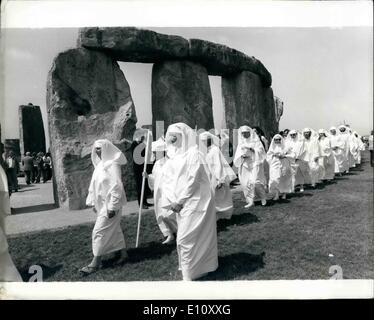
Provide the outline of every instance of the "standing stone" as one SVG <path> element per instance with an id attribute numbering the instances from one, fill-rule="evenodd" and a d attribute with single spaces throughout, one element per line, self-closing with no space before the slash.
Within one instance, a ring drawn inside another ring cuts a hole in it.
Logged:
<path id="1" fill-rule="evenodd" d="M 263 110 L 262 117 L 263 115 L 264 123 L 264 129 L 263 129 L 266 135 L 267 139 L 272 138 L 279 130 L 279 120 L 277 120 L 275 111 L 274 106 L 274 97 L 272 88 L 268 87 L 269 88 L 263 88 L 264 102 L 262 110 Z"/>
<path id="2" fill-rule="evenodd" d="M 263 129 L 264 133 L 268 137 L 272 134 L 277 126 L 275 121 L 273 95 L 271 88 L 263 88 L 259 76 L 248 71 L 243 71 L 243 72 L 230 76 L 222 77 L 222 92 L 225 115 L 226 127 L 229 129 L 238 129 L 241 125 L 258 126 Z"/>
<path id="3" fill-rule="evenodd" d="M 46 152 L 45 135 L 42 116 L 41 112 L 40 107 L 30 103 L 27 105 L 23 105 L 19 106 L 19 119 L 20 141 L 20 150 L 22 155 L 25 155 L 26 152 L 35 152 L 37 153 L 41 151 L 44 153 Z"/>
<path id="4" fill-rule="evenodd" d="M 4 150 L 4 144 L 2 142 L 2 138 L 1 140 L 2 136 L 1 129 L 1 123 L 0 126 L 0 163 L 2 163 Z"/>
<path id="5" fill-rule="evenodd" d="M 153 127 L 155 130 L 157 121 L 164 121 L 164 128 L 167 129 L 168 125 L 177 122 L 184 122 L 195 130 L 195 127 L 207 130 L 214 128 L 212 106 L 212 99 L 208 75 L 205 67 L 199 64 L 187 61 L 169 61 L 155 64 L 152 71 L 152 103 Z M 156 133 L 153 131 L 153 136 L 157 139 Z"/>
<path id="6" fill-rule="evenodd" d="M 275 96 L 274 99 L 274 105 L 276 118 L 277 122 L 279 122 L 281 117 L 283 114 L 284 104 L 282 100 L 278 97 Z"/>
<path id="7" fill-rule="evenodd" d="M 124 185 L 128 198 L 133 198 L 135 194 L 135 182 L 133 177 L 132 156 L 129 148 L 136 125 L 137 120 L 129 86 L 124 75 L 115 61 L 104 53 L 79 48 L 69 50 L 59 54 L 55 59 L 48 76 L 47 87 L 47 99 L 50 140 L 56 188 L 57 203 L 69 209 L 81 209 L 85 207 L 85 202 L 93 169 L 91 161 L 91 154 L 92 146 L 95 140 L 105 138 L 115 143 L 125 154 L 128 161 L 122 172 Z"/>

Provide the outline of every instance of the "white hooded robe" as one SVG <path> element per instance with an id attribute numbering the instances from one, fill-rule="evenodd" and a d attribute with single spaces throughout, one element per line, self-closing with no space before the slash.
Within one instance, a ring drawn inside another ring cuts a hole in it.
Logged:
<path id="1" fill-rule="evenodd" d="M 89 188 L 89 192 L 86 201 L 87 206 L 94 206 L 96 210 L 97 216 L 96 222 L 92 234 L 92 248 L 94 256 L 100 256 L 124 249 L 126 246 L 124 236 L 120 225 L 122 214 L 122 208 L 126 205 L 127 201 L 121 178 L 121 165 L 126 164 L 127 160 L 120 150 L 107 140 L 97 140 L 94 144 L 92 152 L 92 161 L 95 167 Z M 102 148 L 101 159 L 96 155 L 95 149 L 98 145 Z M 108 209 L 116 212 L 115 216 L 111 218 L 108 217 Z"/>
<path id="2" fill-rule="evenodd" d="M 234 158 L 234 164 L 238 169 L 239 178 L 246 201 L 249 204 L 253 204 L 255 199 L 256 193 L 262 199 L 266 199 L 266 193 L 265 188 L 266 184 L 266 180 L 264 172 L 264 163 L 266 156 L 264 148 L 262 144 L 254 130 L 247 126 L 241 126 L 238 131 L 239 136 L 238 139 L 238 144 Z M 250 132 L 250 137 L 246 139 L 241 134 L 245 131 Z M 250 151 L 251 147 L 254 151 Z"/>
<path id="3" fill-rule="evenodd" d="M 200 134 L 200 140 L 207 140 L 208 138 L 212 139 L 212 145 L 207 148 L 205 144 L 200 144 L 202 152 L 205 156 L 206 163 L 209 170 L 209 177 L 212 189 L 215 195 L 215 203 L 217 215 L 217 219 L 230 219 L 233 213 L 233 206 L 232 193 L 230 189 L 230 183 L 236 179 L 236 175 L 229 165 L 218 147 L 219 143 L 219 138 L 207 132 Z M 222 184 L 221 188 L 217 188 L 218 184 Z"/>
<path id="4" fill-rule="evenodd" d="M 214 195 L 210 185 L 208 174 L 208 170 L 205 166 L 203 156 L 198 149 L 196 142 L 196 136 L 193 130 L 184 123 L 176 123 L 168 127 L 167 135 L 172 132 L 181 134 L 182 140 L 182 146 L 177 148 L 173 146 L 168 146 L 167 153 L 169 157 L 167 174 L 163 178 L 163 184 L 162 207 L 169 209 L 173 202 L 182 205 L 182 209 L 177 215 L 177 222 L 178 226 L 177 237 L 177 248 L 179 260 L 179 269 L 182 271 L 183 279 L 188 280 L 196 279 L 209 272 L 215 271 L 218 266 L 217 231 L 216 226 L 216 217 Z"/>

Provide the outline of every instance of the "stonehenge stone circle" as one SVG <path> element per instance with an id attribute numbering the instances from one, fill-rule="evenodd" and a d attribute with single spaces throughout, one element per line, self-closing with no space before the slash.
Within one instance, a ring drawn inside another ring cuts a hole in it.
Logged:
<path id="1" fill-rule="evenodd" d="M 130 200 L 135 198 L 135 184 L 133 173 L 130 145 L 137 123 L 135 108 L 125 76 L 116 61 L 146 63 L 153 63 L 152 76 L 152 121 L 153 137 L 157 139 L 154 132 L 163 120 L 164 131 L 170 123 L 183 121 L 193 128 L 210 130 L 214 128 L 211 93 L 208 75 L 222 76 L 222 95 L 227 129 L 236 129 L 245 123 L 254 126 L 260 126 L 268 137 L 277 131 L 281 112 L 273 95 L 271 74 L 258 59 L 223 45 L 199 39 L 186 39 L 182 37 L 157 33 L 153 31 L 131 27 L 89 27 L 78 30 L 77 48 L 60 53 L 55 59 L 48 76 L 47 87 L 47 101 L 49 130 L 54 172 L 56 202 L 70 209 L 80 209 L 85 207 L 85 200 L 93 168 L 90 159 L 91 148 L 94 141 L 101 138 L 107 138 L 117 145 L 126 155 L 129 164 L 123 167 L 123 179 L 126 192 Z"/>

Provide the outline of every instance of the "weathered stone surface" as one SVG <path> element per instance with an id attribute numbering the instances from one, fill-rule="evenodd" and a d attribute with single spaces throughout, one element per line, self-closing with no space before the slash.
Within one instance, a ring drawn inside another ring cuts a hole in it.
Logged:
<path id="1" fill-rule="evenodd" d="M 274 98 L 274 102 L 275 114 L 277 122 L 279 122 L 281 117 L 283 114 L 284 104 L 282 100 L 280 98 L 275 96 Z"/>
<path id="2" fill-rule="evenodd" d="M 2 156 L 3 158 L 4 148 L 4 144 L 2 142 L 2 136 L 1 127 L 1 123 L 0 126 L 0 163 L 1 161 Z"/>
<path id="3" fill-rule="evenodd" d="M 212 100 L 208 75 L 205 67 L 195 63 L 187 61 L 170 61 L 154 64 L 152 74 L 152 106 L 153 122 L 152 124 L 155 131 L 157 121 L 164 121 L 164 127 L 166 131 L 168 125 L 177 122 L 184 122 L 192 128 L 203 128 L 207 130 L 214 128 L 212 106 Z M 153 131 L 153 136 L 157 139 L 156 133 Z"/>
<path id="4" fill-rule="evenodd" d="M 139 62 L 150 63 L 161 62 L 167 60 L 190 60 L 204 65 L 210 75 L 224 76 L 246 70 L 259 75 L 263 86 L 267 87 L 271 86 L 272 80 L 271 75 L 260 61 L 241 52 L 223 45 L 203 40 L 197 39 L 186 40 L 182 37 L 157 33 L 149 30 L 139 29 L 132 27 L 109 27 L 105 28 L 91 27 L 80 29 L 77 44 L 86 48 L 104 51 L 112 56 L 116 60 L 128 62 Z"/>
<path id="5" fill-rule="evenodd" d="M 5 139 L 4 143 L 4 147 L 5 155 L 7 155 L 10 151 L 14 151 L 13 152 L 17 158 L 21 159 L 20 146 L 20 140 L 18 139 Z"/>
<path id="6" fill-rule="evenodd" d="M 277 125 L 275 120 L 273 96 L 271 88 L 263 88 L 259 76 L 248 71 L 244 71 L 236 75 L 222 78 L 222 92 L 226 125 L 228 129 L 236 129 L 245 124 L 251 126 L 258 126 L 263 129 L 264 132 L 267 137 L 271 136 L 276 131 Z"/>
<path id="7" fill-rule="evenodd" d="M 108 27 L 104 28 L 93 27 L 89 28 L 83 28 L 79 30 L 78 46 L 82 46 L 91 49 L 103 50 L 110 54 L 115 59 L 120 61 L 137 62 L 146 62 L 151 63 L 171 59 L 180 59 L 188 57 L 189 47 L 188 40 L 178 36 L 168 35 L 162 34 L 148 30 L 140 29 L 132 27 Z"/>
<path id="8" fill-rule="evenodd" d="M 235 73 L 238 73 L 242 71 L 249 71 L 259 76 L 261 80 L 262 85 L 266 87 L 271 86 L 272 80 L 271 75 L 261 62 L 254 57 L 250 57 L 243 53 L 227 46 L 199 39 L 190 39 L 190 59 L 198 62 L 204 65 L 207 69 L 210 75 L 224 76 Z"/>
<path id="9" fill-rule="evenodd" d="M 279 120 L 276 119 L 276 116 L 274 108 L 274 97 L 272 88 L 264 88 L 263 91 L 264 98 L 264 102 L 262 110 L 262 116 L 264 120 L 264 130 L 267 134 L 267 138 L 269 138 L 275 135 L 279 130 Z"/>
<path id="10" fill-rule="evenodd" d="M 136 115 L 128 84 L 117 63 L 104 53 L 79 48 L 60 53 L 55 59 L 48 76 L 47 93 L 48 118 L 53 166 L 58 199 L 55 199 L 59 204 L 70 209 L 79 209 L 84 208 L 89 184 L 93 170 L 91 159 L 91 151 L 93 142 L 98 139 L 106 138 L 116 143 L 125 154 L 129 162 L 123 169 L 123 180 L 126 192 L 131 199 L 134 195 L 135 187 L 131 163 L 132 159 L 129 143 L 124 139 L 131 140 L 136 126 Z"/>
<path id="11" fill-rule="evenodd" d="M 41 152 L 46 153 L 45 135 L 42 116 L 41 112 L 40 107 L 30 103 L 27 105 L 23 105 L 19 106 L 19 121 L 20 143 L 20 150 L 22 155 L 29 151 L 30 152 Z"/>

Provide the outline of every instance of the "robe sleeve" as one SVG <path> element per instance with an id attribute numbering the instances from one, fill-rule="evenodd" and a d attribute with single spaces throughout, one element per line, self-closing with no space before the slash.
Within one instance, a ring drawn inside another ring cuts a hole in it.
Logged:
<path id="1" fill-rule="evenodd" d="M 275 153 L 271 150 L 268 150 L 267 155 L 266 153 L 266 158 L 267 162 L 270 162 L 268 163 L 272 162 L 274 154 Z"/>
<path id="2" fill-rule="evenodd" d="M 240 145 L 238 145 L 237 150 L 236 150 L 233 162 L 236 167 L 238 168 L 242 166 L 244 158 L 243 160 L 242 155 L 243 157 L 244 153 Z"/>
<path id="3" fill-rule="evenodd" d="M 210 157 L 206 159 L 210 161 L 209 166 L 210 167 L 212 168 L 211 172 L 218 184 L 219 183 L 223 183 L 230 182 L 232 181 L 228 174 L 225 170 L 225 166 L 224 166 L 226 161 L 220 151 L 217 146 L 217 148 L 212 149 L 211 153 L 212 151 L 211 157 Z"/>
<path id="4" fill-rule="evenodd" d="M 86 200 L 86 205 L 89 206 L 93 206 L 95 205 L 94 198 L 94 182 L 94 178 L 95 172 L 94 172 L 92 177 L 88 191 L 88 194 Z"/>
<path id="5" fill-rule="evenodd" d="M 157 160 L 154 165 L 152 171 L 152 173 L 148 175 L 148 185 L 149 187 L 153 192 L 155 183 L 156 172 L 158 168 L 158 161 L 160 160 Z"/>
<path id="6" fill-rule="evenodd" d="M 266 158 L 266 153 L 264 148 L 261 142 L 257 142 L 253 148 L 255 152 L 255 163 L 258 164 L 262 164 Z"/>
<path id="7" fill-rule="evenodd" d="M 113 184 L 110 190 L 108 199 L 107 204 L 107 210 L 114 211 L 121 209 L 123 202 L 123 196 L 124 196 L 122 183 L 121 180 L 121 169 L 119 165 L 112 164 L 111 173 L 113 173 Z"/>
<path id="8" fill-rule="evenodd" d="M 194 152 L 194 154 L 187 158 L 186 175 L 187 175 L 186 184 L 181 195 L 178 196 L 176 203 L 182 205 L 186 202 L 187 199 L 191 198 L 195 191 L 199 186 L 200 174 L 206 174 L 203 162 L 201 160 L 198 152 Z"/>

